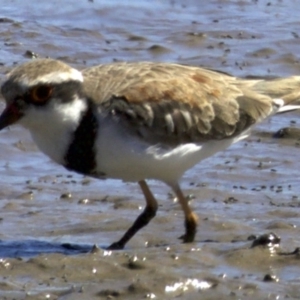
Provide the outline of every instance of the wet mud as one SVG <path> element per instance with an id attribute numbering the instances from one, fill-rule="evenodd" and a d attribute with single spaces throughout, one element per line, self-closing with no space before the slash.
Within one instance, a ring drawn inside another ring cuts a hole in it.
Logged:
<path id="1" fill-rule="evenodd" d="M 191 299 L 300 299 L 299 229 L 300 217 L 299 153 L 300 149 L 299 113 L 294 112 L 273 117 L 257 126 L 251 137 L 204 161 L 186 173 L 182 181 L 182 186 L 199 218 L 199 226 L 195 244 L 182 244 L 178 238 L 183 232 L 183 216 L 174 196 L 164 184 L 150 180 L 150 185 L 159 201 L 159 211 L 157 217 L 134 237 L 122 251 L 108 251 L 104 248 L 120 237 L 144 207 L 145 203 L 137 185 L 110 180 L 102 181 L 71 173 L 56 165 L 38 151 L 25 130 L 17 126 L 5 129 L 0 136 L 0 299 Z M 79 1 L 31 1 L 11 0 L 1 6 L 0 17 L 0 82 L 13 66 L 38 57 L 49 57 L 61 59 L 77 68 L 114 61 L 132 61 L 143 60 L 176 62 L 207 67 L 240 76 L 278 77 L 300 74 L 300 19 L 296 1 L 219 1 L 200 2 L 195 0 L 181 1 Z M 1 100 L 0 108 L 5 107 Z"/>

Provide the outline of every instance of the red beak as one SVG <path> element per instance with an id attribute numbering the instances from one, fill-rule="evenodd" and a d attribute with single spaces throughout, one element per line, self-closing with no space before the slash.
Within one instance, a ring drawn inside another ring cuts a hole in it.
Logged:
<path id="1" fill-rule="evenodd" d="M 14 103 L 12 103 L 5 108 L 0 117 L 0 130 L 1 130 L 6 127 L 13 124 L 19 120 L 23 115 L 18 108 Z"/>

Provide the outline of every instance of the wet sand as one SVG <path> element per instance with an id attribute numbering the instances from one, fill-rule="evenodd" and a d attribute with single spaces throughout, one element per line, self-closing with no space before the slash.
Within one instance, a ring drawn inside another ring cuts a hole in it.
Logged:
<path id="1" fill-rule="evenodd" d="M 272 118 L 258 126 L 251 137 L 208 159 L 187 172 L 182 181 L 185 194 L 190 195 L 192 206 L 199 216 L 200 223 L 195 243 L 184 245 L 177 239 L 183 232 L 183 215 L 167 186 L 152 180 L 150 185 L 159 201 L 159 211 L 157 217 L 131 240 L 124 251 L 106 251 L 105 247 L 120 237 L 144 207 L 144 201 L 137 185 L 110 180 L 102 181 L 83 177 L 67 171 L 53 163 L 36 149 L 27 132 L 16 125 L 0 133 L 0 299 L 190 299 L 300 299 L 299 220 L 300 211 L 299 158 L 300 137 L 298 121 L 299 113 L 289 113 Z M 296 1 L 209 1 L 200 5 L 197 0 L 181 1 L 82 1 L 76 4 L 72 1 L 30 2 L 15 0 L 3 4 L 0 13 L 0 81 L 4 80 L 4 74 L 15 65 L 36 57 L 59 58 L 78 68 L 117 60 L 136 61 L 141 60 L 166 61 L 203 66 L 241 76 L 277 77 L 300 74 L 300 21 Z M 278 139 L 272 136 L 282 128 L 289 128 L 278 133 Z M 257 237 L 268 235 L 262 243 Z"/>

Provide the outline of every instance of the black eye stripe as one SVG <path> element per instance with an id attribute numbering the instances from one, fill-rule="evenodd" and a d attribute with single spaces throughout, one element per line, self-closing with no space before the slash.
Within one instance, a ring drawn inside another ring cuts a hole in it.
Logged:
<path id="1" fill-rule="evenodd" d="M 22 97 L 25 102 L 33 105 L 40 106 L 44 105 L 49 102 L 48 101 L 42 102 L 44 101 L 38 102 L 34 101 L 32 97 L 32 93 L 33 89 L 43 87 L 43 86 L 52 88 L 51 98 L 55 98 L 64 103 L 70 102 L 74 99 L 74 95 L 78 95 L 80 97 L 84 97 L 83 87 L 81 82 L 77 81 L 67 81 L 57 84 L 48 84 L 42 85 L 42 84 L 31 87 Z"/>
<path id="2" fill-rule="evenodd" d="M 74 95 L 76 95 L 82 98 L 84 95 L 83 87 L 82 82 L 78 81 L 69 81 L 54 85 L 54 90 L 53 97 L 59 98 L 61 102 L 65 103 L 73 101 L 74 97 Z"/>
<path id="3" fill-rule="evenodd" d="M 76 81 L 67 81 L 62 83 L 56 84 L 41 84 L 33 86 L 24 94 L 16 97 L 15 101 L 18 99 L 23 101 L 31 105 L 42 106 L 47 104 L 51 98 L 55 98 L 62 103 L 66 103 L 70 102 L 74 100 L 74 94 L 81 98 L 85 98 L 85 93 L 83 87 L 82 82 Z M 42 94 L 47 91 L 45 89 L 43 92 L 43 87 L 50 87 L 50 85 L 52 89 L 50 97 L 45 101 L 35 101 L 32 97 L 32 92 L 34 89 L 41 88 L 41 90 L 37 91 L 41 97 L 46 96 Z"/>

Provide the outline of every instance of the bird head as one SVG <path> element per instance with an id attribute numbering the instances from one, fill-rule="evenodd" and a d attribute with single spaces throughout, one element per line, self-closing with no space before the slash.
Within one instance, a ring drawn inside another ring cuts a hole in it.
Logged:
<path id="1" fill-rule="evenodd" d="M 1 87 L 1 92 L 6 102 L 6 107 L 0 117 L 0 130 L 12 124 L 19 123 L 29 129 L 35 126 L 40 126 L 38 119 L 47 118 L 47 114 L 53 114 L 53 111 L 59 111 L 58 107 L 65 107 L 77 99 L 80 98 L 83 91 L 82 85 L 83 79 L 81 72 L 67 65 L 60 61 L 51 59 L 38 59 L 24 64 L 13 69 L 8 75 L 6 80 Z"/>

